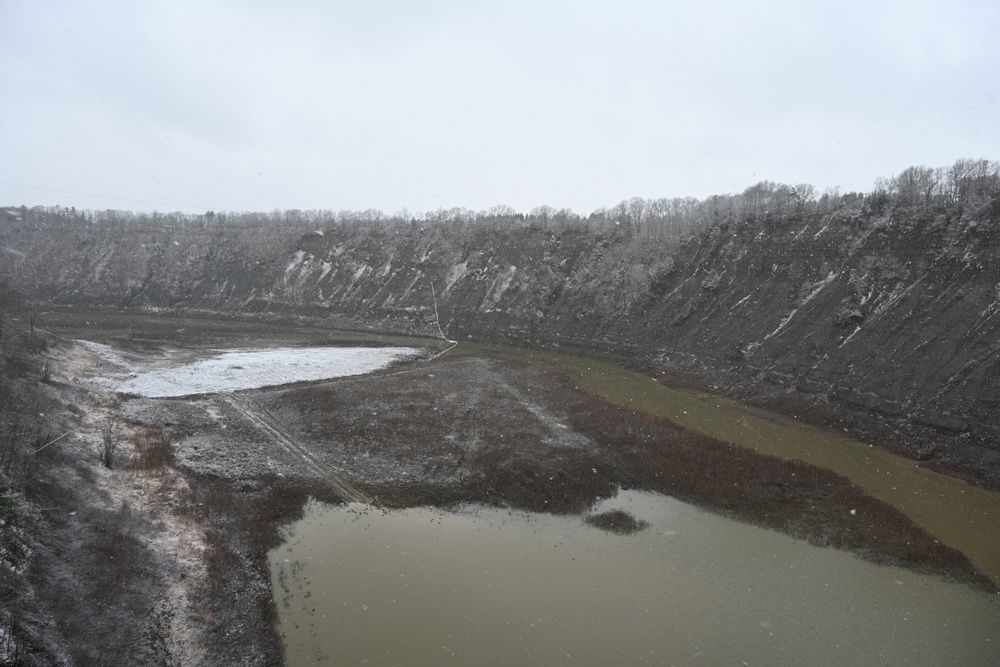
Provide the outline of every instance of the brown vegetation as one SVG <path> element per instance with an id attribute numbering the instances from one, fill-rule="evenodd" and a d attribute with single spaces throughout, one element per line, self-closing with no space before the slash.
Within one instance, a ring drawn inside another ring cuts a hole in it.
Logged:
<path id="1" fill-rule="evenodd" d="M 301 485 L 269 476 L 256 480 L 239 483 L 218 478 L 190 475 L 191 494 L 185 501 L 186 512 L 205 526 L 207 578 L 205 588 L 200 593 L 198 605 L 211 642 L 206 648 L 214 664 L 272 665 L 281 663 L 281 643 L 277 634 L 276 609 L 271 590 L 268 551 L 280 544 L 280 526 L 300 516 L 308 494 Z"/>
<path id="2" fill-rule="evenodd" d="M 648 522 L 637 519 L 629 513 L 623 510 L 611 510 L 597 514 L 593 514 L 586 516 L 585 521 L 589 524 L 607 531 L 622 535 L 633 534 L 642 530 L 648 526 Z"/>
<path id="3" fill-rule="evenodd" d="M 129 462 L 129 468 L 139 470 L 155 470 L 173 467 L 174 457 L 172 445 L 169 437 L 161 427 L 147 425 L 137 428 L 131 439 L 132 448 L 135 453 Z"/>

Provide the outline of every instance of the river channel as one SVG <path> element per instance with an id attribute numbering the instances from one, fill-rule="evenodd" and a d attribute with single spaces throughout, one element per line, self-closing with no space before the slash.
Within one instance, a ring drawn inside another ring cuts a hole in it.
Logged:
<path id="1" fill-rule="evenodd" d="M 1000 494 L 974 487 L 956 478 L 934 472 L 911 460 L 861 442 L 819 431 L 773 415 L 761 416 L 726 398 L 669 388 L 645 376 L 610 363 L 575 357 L 559 356 L 560 362 L 579 377 L 581 385 L 612 402 L 669 419 L 690 429 L 770 455 L 798 460 L 832 470 L 845 476 L 871 495 L 900 509 L 916 523 L 944 543 L 965 553 L 979 570 L 1000 585 Z"/>
<path id="2" fill-rule="evenodd" d="M 335 507 L 312 503 L 303 519 L 290 527 L 288 541 L 272 553 L 272 575 L 289 665 L 307 665 L 325 659 L 334 664 L 405 665 L 594 665 L 625 664 L 1000 665 L 1000 598 L 936 578 L 867 562 L 841 551 L 818 548 L 773 531 L 742 525 L 664 496 L 632 491 L 608 501 L 650 524 L 637 535 L 617 536 L 589 526 L 579 517 L 558 517 L 475 507 L 454 511 L 424 508 L 388 512 L 362 505 Z M 582 386 L 617 403 L 672 419 L 687 427 L 770 454 L 802 460 L 841 472 L 872 494 L 900 508 L 938 539 L 965 552 L 994 581 L 1000 580 L 1000 494 L 983 491 L 867 445 L 750 412 L 725 399 L 671 389 L 614 365 L 581 358 L 544 356 L 556 360 L 578 378 Z"/>

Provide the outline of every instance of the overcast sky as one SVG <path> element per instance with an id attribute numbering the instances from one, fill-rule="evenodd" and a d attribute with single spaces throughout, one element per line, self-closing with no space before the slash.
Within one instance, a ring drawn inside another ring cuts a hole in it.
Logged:
<path id="1" fill-rule="evenodd" d="M 584 213 L 635 196 L 650 198 L 736 193 L 761 180 L 869 191 L 875 180 L 913 165 L 944 166 L 961 157 L 1000 159 L 1000 2 L 994 0 L 818 2 L 596 1 L 321 1 L 171 0 L 167 2 L 0 0 L 0 203 L 147 210 L 381 209 L 387 213 L 508 204 L 524 212 L 543 204 Z"/>

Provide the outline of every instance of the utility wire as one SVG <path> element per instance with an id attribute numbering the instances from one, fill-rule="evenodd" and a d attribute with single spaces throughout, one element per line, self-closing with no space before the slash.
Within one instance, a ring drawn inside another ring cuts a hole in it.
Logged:
<path id="1" fill-rule="evenodd" d="M 119 197 L 113 196 L 79 192 L 50 188 L 17 184 L 6 182 L 0 182 L 0 185 L 26 189 L 73 195 L 99 198 L 120 201 L 186 208 L 206 210 L 210 210 L 212 207 L 182 204 L 167 202 L 160 202 L 148 200 Z"/>

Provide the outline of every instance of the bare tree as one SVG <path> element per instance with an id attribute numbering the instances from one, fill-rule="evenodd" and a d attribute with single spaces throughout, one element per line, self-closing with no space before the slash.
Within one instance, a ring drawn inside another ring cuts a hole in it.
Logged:
<path id="1" fill-rule="evenodd" d="M 914 166 L 906 169 L 893 179 L 895 186 L 894 190 L 897 199 L 902 205 L 909 206 L 921 204 L 929 204 L 940 185 L 935 170 L 931 168 L 919 166 Z"/>
<path id="2" fill-rule="evenodd" d="M 118 447 L 119 447 L 122 424 L 120 415 L 116 412 L 109 412 L 99 425 L 99 434 L 100 438 L 99 447 L 99 456 L 102 463 L 109 469 L 113 467 Z"/>
<path id="3" fill-rule="evenodd" d="M 945 179 L 951 200 L 967 203 L 980 199 L 988 198 L 1000 190 L 1000 163 L 990 161 L 983 159 L 959 159 L 950 167 L 945 169 Z"/>

